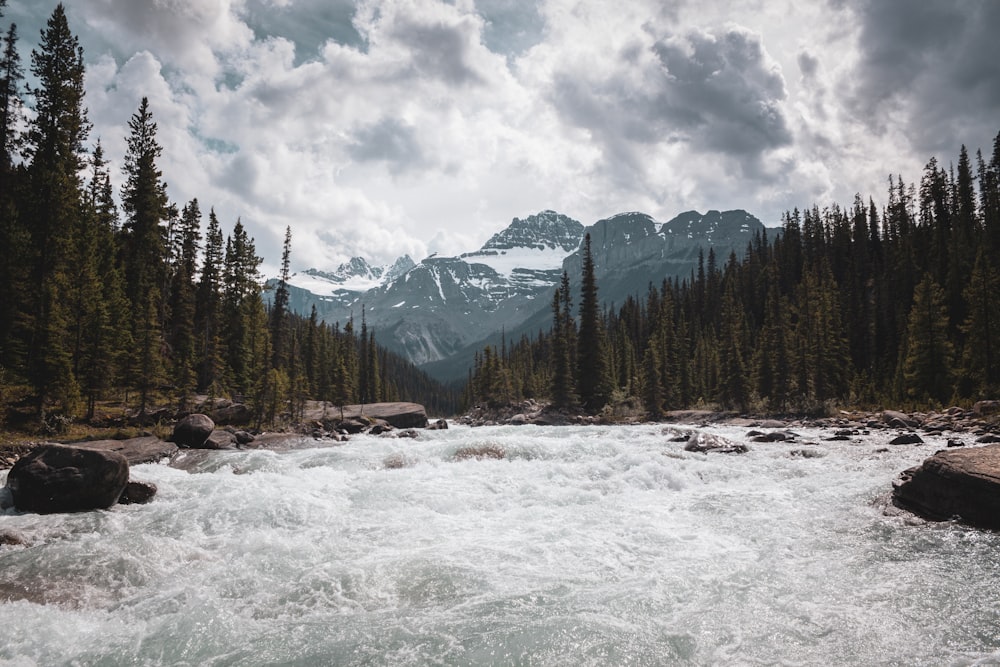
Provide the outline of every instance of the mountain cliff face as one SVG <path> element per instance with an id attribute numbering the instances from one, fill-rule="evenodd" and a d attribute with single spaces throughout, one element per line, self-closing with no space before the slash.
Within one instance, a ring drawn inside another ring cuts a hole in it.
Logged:
<path id="1" fill-rule="evenodd" d="M 744 211 L 686 212 L 663 224 L 642 213 L 623 213 L 594 223 L 589 227 L 551 210 L 513 221 L 478 250 L 455 257 L 430 257 L 416 264 L 407 256 L 388 266 L 374 267 L 362 258 L 354 258 L 331 272 L 308 270 L 290 279 L 290 307 L 307 315 L 314 305 L 320 317 L 329 322 L 361 319 L 361 310 L 381 341 L 444 380 L 464 377 L 475 350 L 505 331 L 510 339 L 548 326 L 551 295 L 565 269 L 574 284 L 578 283 L 582 263 L 579 249 L 585 233 L 589 233 L 602 302 L 620 304 L 628 294 L 644 294 L 650 283 L 657 285 L 665 278 L 688 277 L 697 265 L 699 253 L 713 247 L 720 263 L 733 251 L 742 254 L 754 233 L 764 230 L 761 222 Z"/>
<path id="2" fill-rule="evenodd" d="M 688 278 L 696 268 L 700 252 L 707 258 L 710 247 L 714 250 L 719 266 L 723 264 L 732 251 L 741 257 L 755 234 L 763 232 L 764 226 L 757 218 L 742 210 L 722 212 L 711 210 L 704 214 L 693 211 L 683 213 L 665 223 L 658 223 L 644 213 L 622 213 L 597 222 L 584 231 L 591 235 L 591 247 L 601 300 L 605 303 L 622 303 L 627 296 L 646 293 L 650 283 L 658 287 L 665 278 Z M 578 251 L 566 258 L 564 266 L 574 284 L 578 282 L 582 267 L 582 259 Z"/>
<path id="3" fill-rule="evenodd" d="M 401 276 L 370 291 L 365 296 L 366 316 L 383 343 L 396 349 L 418 364 L 439 361 L 501 329 L 516 327 L 545 304 L 549 294 L 560 279 L 563 259 L 579 245 L 584 230 L 581 223 L 550 210 L 524 219 L 515 218 L 507 228 L 493 237 L 478 251 L 448 258 L 436 257 L 427 258 Z"/>

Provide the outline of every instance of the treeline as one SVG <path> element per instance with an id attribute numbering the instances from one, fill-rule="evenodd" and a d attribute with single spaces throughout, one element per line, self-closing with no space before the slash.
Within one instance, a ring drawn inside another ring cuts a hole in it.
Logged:
<path id="1" fill-rule="evenodd" d="M 711 250 L 688 279 L 667 281 L 600 313 L 596 311 L 596 290 L 587 237 L 578 311 L 573 307 L 567 275 L 553 298 L 553 329 L 545 334 L 481 352 L 470 375 L 466 398 L 471 403 L 500 403 L 530 397 L 547 398 L 558 406 L 580 406 L 591 412 L 630 400 L 654 418 L 669 409 L 711 405 L 734 410 L 780 413 L 824 411 L 834 404 L 863 405 L 934 406 L 1000 394 L 1000 133 L 988 160 L 977 150 L 974 165 L 963 145 L 956 166 L 943 167 L 932 157 L 917 186 L 890 176 L 887 205 L 883 209 L 857 195 L 851 206 L 786 212 L 780 231 L 756 235 L 741 259 L 732 253 L 721 266 Z"/>
<path id="2" fill-rule="evenodd" d="M 0 408 L 18 404 L 42 424 L 79 417 L 94 418 L 99 401 L 110 398 L 145 412 L 155 403 L 181 404 L 195 393 L 241 397 L 255 409 L 257 424 L 298 417 L 307 398 L 342 404 L 394 400 L 422 400 L 432 411 L 453 412 L 454 397 L 409 364 L 376 345 L 363 317 L 359 333 L 351 321 L 342 328 L 289 313 L 287 286 L 292 231 L 286 230 L 281 277 L 270 309 L 264 307 L 256 246 L 239 220 L 225 238 L 214 210 L 209 210 L 207 232 L 202 236 L 203 213 L 197 198 L 179 208 L 168 200 L 166 185 L 157 164 L 162 152 L 149 103 L 144 97 L 130 121 L 119 210 L 101 143 L 86 149 L 91 127 L 84 103 L 84 60 L 61 4 L 56 7 L 31 58 L 33 113 L 27 120 L 21 96 L 24 73 L 16 46 L 16 25 L 5 34 L 0 65 L 0 108 L 3 138 L 0 159 L 0 339 Z"/>

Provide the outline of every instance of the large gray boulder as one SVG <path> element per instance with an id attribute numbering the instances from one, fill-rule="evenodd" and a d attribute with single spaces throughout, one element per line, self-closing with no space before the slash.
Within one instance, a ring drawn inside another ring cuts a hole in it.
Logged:
<path id="1" fill-rule="evenodd" d="M 175 443 L 162 441 L 154 436 L 147 436 L 122 440 L 99 440 L 76 443 L 72 446 L 88 449 L 117 452 L 123 455 L 131 466 L 144 463 L 157 462 L 165 458 L 169 458 L 177 452 L 178 448 Z"/>
<path id="2" fill-rule="evenodd" d="M 943 450 L 926 459 L 921 465 L 904 471 L 894 483 L 893 504 L 932 520 L 947 520 L 956 517 L 969 524 L 985 528 L 1000 529 L 1000 444 L 980 447 Z"/>
<path id="3" fill-rule="evenodd" d="M 107 508 L 117 503 L 129 480 L 129 466 L 125 457 L 120 453 L 59 445 L 43 445 L 20 458 L 8 472 L 7 485 L 12 494 L 14 505 L 18 510 L 41 513 L 73 512 Z"/>
<path id="4" fill-rule="evenodd" d="M 173 433 L 172 440 L 179 448 L 202 448 L 215 429 L 215 424 L 211 418 L 206 415 L 197 413 L 186 416 L 176 424 Z"/>
<path id="5" fill-rule="evenodd" d="M 358 405 L 333 406 L 327 403 L 308 401 L 303 416 L 304 421 L 317 421 L 327 425 L 335 426 L 347 420 L 383 420 L 396 429 L 423 428 L 429 424 L 425 408 L 420 404 L 405 402 L 393 402 Z"/>

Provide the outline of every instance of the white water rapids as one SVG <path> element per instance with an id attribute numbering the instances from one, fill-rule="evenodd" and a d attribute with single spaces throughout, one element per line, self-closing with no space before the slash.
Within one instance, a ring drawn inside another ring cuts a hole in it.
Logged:
<path id="1" fill-rule="evenodd" d="M 217 452 L 186 470 L 151 464 L 133 467 L 133 477 L 160 487 L 153 503 L 73 515 L 1 514 L 0 527 L 25 535 L 31 545 L 0 547 L 0 665 L 375 665 L 994 664 L 1000 660 L 1000 535 L 950 523 L 928 524 L 885 514 L 886 498 L 896 473 L 923 460 L 944 443 L 884 448 L 890 432 L 846 442 L 819 442 L 827 432 L 799 428 L 799 443 L 752 444 L 747 455 L 711 455 L 683 452 L 683 443 L 668 442 L 661 425 L 629 427 L 493 427 L 421 432 L 416 440 L 358 436 L 345 445 L 291 450 Z M 455 460 L 458 448 L 488 445 L 503 447 L 505 460 Z M 744 441 L 746 428 L 712 427 L 709 431 Z"/>

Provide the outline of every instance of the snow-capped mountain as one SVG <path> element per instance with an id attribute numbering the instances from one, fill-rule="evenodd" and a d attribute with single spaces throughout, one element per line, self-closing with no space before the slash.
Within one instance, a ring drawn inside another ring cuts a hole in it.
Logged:
<path id="1" fill-rule="evenodd" d="M 314 269 L 295 274 L 289 282 L 291 308 L 306 315 L 314 305 L 320 319 L 344 324 L 349 318 L 360 319 L 362 312 L 382 344 L 394 349 L 444 380 L 463 376 L 474 351 L 502 330 L 512 337 L 547 327 L 552 293 L 565 269 L 574 283 L 579 281 L 581 262 L 579 248 L 585 233 L 589 233 L 602 301 L 620 303 L 630 294 L 644 294 L 649 284 L 659 285 L 665 277 L 687 277 L 696 266 L 699 253 L 713 247 L 721 264 L 732 250 L 742 254 L 754 233 L 763 229 L 762 222 L 740 210 L 701 214 L 690 210 L 663 224 L 642 213 L 624 213 L 599 221 L 585 229 L 581 223 L 551 210 L 513 221 L 478 250 L 455 257 L 430 256 L 418 263 L 406 256 L 387 266 L 372 266 L 363 258 L 354 258 L 330 273 Z"/>
<path id="2" fill-rule="evenodd" d="M 373 266 L 362 257 L 354 257 L 339 266 L 333 271 L 310 269 L 293 274 L 288 280 L 289 304 L 291 310 L 307 316 L 315 306 L 319 319 L 332 323 L 337 322 L 345 323 L 354 308 L 359 309 L 364 294 L 386 282 L 392 281 L 416 265 L 407 254 L 388 265 Z M 267 280 L 266 302 L 271 300 L 277 279 Z"/>
<path id="3" fill-rule="evenodd" d="M 755 233 L 761 233 L 765 228 L 758 219 L 743 210 L 721 212 L 712 210 L 704 214 L 693 211 L 683 213 L 663 224 L 646 214 L 637 212 L 619 214 L 599 221 L 583 231 L 591 235 L 591 248 L 601 301 L 605 304 L 622 304 L 629 295 L 645 295 L 650 284 L 658 288 L 665 278 L 688 278 L 697 267 L 700 253 L 706 258 L 712 248 L 721 267 L 732 251 L 742 256 Z M 448 357 L 423 365 L 427 372 L 441 379 L 449 380 L 462 378 L 472 362 L 475 353 L 487 344 L 500 344 L 501 337 L 496 328 L 491 336 L 478 341 Z M 551 286 L 527 308 L 534 307 L 535 312 L 522 319 L 520 325 L 507 326 L 505 332 L 508 340 L 514 340 L 525 334 L 531 336 L 551 326 L 550 304 L 552 291 Z M 582 268 L 582 255 L 576 250 L 567 256 L 557 274 L 566 271 L 577 295 Z"/>
<path id="4" fill-rule="evenodd" d="M 440 360 L 502 328 L 514 328 L 537 310 L 536 303 L 540 297 L 542 307 L 551 290 L 560 279 L 564 258 L 578 247 L 583 234 L 583 224 L 549 210 L 524 219 L 515 218 L 507 228 L 489 240 L 480 250 L 455 257 L 429 257 L 394 280 L 386 282 L 365 294 L 365 316 L 383 343 L 393 347 L 418 364 Z"/>

